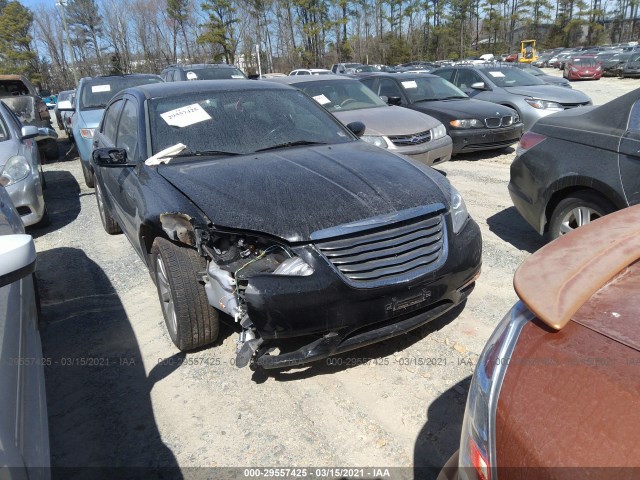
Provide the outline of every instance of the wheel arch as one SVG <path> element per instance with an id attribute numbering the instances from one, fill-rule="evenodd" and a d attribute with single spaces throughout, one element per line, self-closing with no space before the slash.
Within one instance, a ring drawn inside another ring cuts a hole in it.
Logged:
<path id="1" fill-rule="evenodd" d="M 548 199 L 544 211 L 543 226 L 543 232 L 547 232 L 549 228 L 550 219 L 553 212 L 559 203 L 565 198 L 578 192 L 588 192 L 596 195 L 608 202 L 612 204 L 618 209 L 625 208 L 627 205 L 623 198 L 609 185 L 596 179 L 580 176 L 575 176 L 571 177 L 566 177 L 556 181 L 547 189 L 552 192 Z"/>

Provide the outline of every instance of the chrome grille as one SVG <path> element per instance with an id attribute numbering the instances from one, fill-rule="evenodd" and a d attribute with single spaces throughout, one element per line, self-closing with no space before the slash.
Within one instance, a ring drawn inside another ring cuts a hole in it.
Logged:
<path id="1" fill-rule="evenodd" d="M 363 232 L 341 239 L 316 242 L 316 246 L 325 257 L 337 268 L 350 284 L 360 287 L 375 286 L 389 283 L 409 280 L 433 271 L 441 265 L 446 258 L 446 229 L 443 215 L 437 215 L 397 226 L 388 226 L 383 230 Z"/>
<path id="2" fill-rule="evenodd" d="M 514 120 L 512 115 L 500 117 L 493 117 L 485 118 L 485 125 L 489 128 L 496 128 L 510 126 L 512 125 Z"/>
<path id="3" fill-rule="evenodd" d="M 391 136 L 388 137 L 394 145 L 399 146 L 407 146 L 416 145 L 420 144 L 425 143 L 431 140 L 431 136 L 430 131 L 425 131 L 414 134 L 401 135 Z"/>

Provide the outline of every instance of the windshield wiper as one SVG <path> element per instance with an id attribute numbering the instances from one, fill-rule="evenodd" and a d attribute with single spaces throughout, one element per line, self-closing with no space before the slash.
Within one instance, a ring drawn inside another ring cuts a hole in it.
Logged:
<path id="1" fill-rule="evenodd" d="M 217 155 L 230 155 L 228 156 L 243 155 L 239 152 L 234 152 L 219 150 L 198 150 L 196 151 L 181 154 L 181 156 L 190 156 L 188 155 L 194 156 Z"/>
<path id="2" fill-rule="evenodd" d="M 318 142 L 312 141 L 301 140 L 297 141 L 287 142 L 256 150 L 254 152 L 259 152 L 276 149 L 296 146 L 313 145 L 326 145 L 326 142 Z"/>

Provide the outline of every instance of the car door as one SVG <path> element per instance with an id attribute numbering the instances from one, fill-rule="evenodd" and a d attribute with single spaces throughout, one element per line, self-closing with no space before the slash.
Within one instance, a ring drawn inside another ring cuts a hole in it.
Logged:
<path id="1" fill-rule="evenodd" d="M 627 201 L 629 205 L 634 205 L 640 203 L 640 100 L 637 100 L 631 109 L 627 130 L 621 139 L 619 151 L 619 162 L 620 176 Z"/>
<path id="2" fill-rule="evenodd" d="M 115 144 L 118 123 L 124 104 L 124 99 L 119 99 L 111 104 L 105 111 L 102 123 L 99 129 L 94 135 L 94 140 L 93 144 L 94 148 L 101 148 L 116 147 L 116 142 Z M 114 216 L 120 221 L 120 207 L 121 201 L 117 178 L 120 168 L 114 168 L 94 167 L 94 170 L 99 170 L 99 176 L 102 181 L 102 185 L 104 188 L 103 195 Z"/>
<path id="3" fill-rule="evenodd" d="M 141 199 L 138 177 L 139 167 L 126 167 L 122 168 L 113 168 L 113 175 L 116 185 L 113 187 L 118 189 L 120 227 L 129 234 L 129 238 L 135 238 L 137 230 L 138 218 L 138 203 L 137 199 Z M 138 114 L 138 105 L 135 99 L 128 97 L 125 101 L 118 124 L 115 143 L 116 148 L 124 148 L 127 152 L 128 163 L 139 163 L 140 157 Z"/>

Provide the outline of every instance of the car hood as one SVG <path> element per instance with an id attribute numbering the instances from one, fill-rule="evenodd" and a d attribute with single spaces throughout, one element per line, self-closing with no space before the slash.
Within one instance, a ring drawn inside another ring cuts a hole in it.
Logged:
<path id="1" fill-rule="evenodd" d="M 440 209 L 448 208 L 450 202 L 448 180 L 438 172 L 419 163 L 362 142 L 350 142 L 336 145 L 284 149 L 257 154 L 181 163 L 160 165 L 157 172 L 173 185 L 201 209 L 215 226 L 262 233 L 278 237 L 290 242 L 308 242 L 313 232 L 378 216 L 392 214 L 427 205 Z"/>
<path id="2" fill-rule="evenodd" d="M 86 110 L 77 112 L 78 122 L 79 128 L 97 128 L 102 118 L 105 109 L 97 109 L 95 110 Z"/>
<path id="3" fill-rule="evenodd" d="M 537 78 L 546 82 L 549 84 L 565 86 L 569 86 L 570 88 L 570 84 L 569 81 L 561 77 L 557 77 L 552 75 L 539 75 Z"/>
<path id="4" fill-rule="evenodd" d="M 545 100 L 557 102 L 565 104 L 590 102 L 590 98 L 585 94 L 576 90 L 570 90 L 565 87 L 562 87 L 554 85 L 531 85 L 533 86 L 511 87 L 505 87 L 504 90 L 512 94 L 537 98 Z"/>
<path id="5" fill-rule="evenodd" d="M 443 118 L 447 120 L 473 118 L 484 118 L 494 116 L 501 116 L 513 114 L 513 110 L 511 108 L 481 100 L 471 99 L 453 99 L 451 100 L 425 101 L 414 103 L 413 107 L 418 110 L 425 113 L 432 114 L 438 118 Z"/>
<path id="6" fill-rule="evenodd" d="M 396 106 L 388 106 L 384 107 L 332 112 L 336 118 L 346 125 L 351 122 L 360 121 L 365 124 L 366 128 L 365 135 L 404 135 L 417 133 L 432 129 L 438 125 L 440 121 L 423 113 Z"/>

